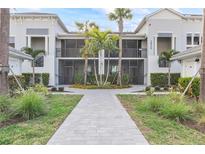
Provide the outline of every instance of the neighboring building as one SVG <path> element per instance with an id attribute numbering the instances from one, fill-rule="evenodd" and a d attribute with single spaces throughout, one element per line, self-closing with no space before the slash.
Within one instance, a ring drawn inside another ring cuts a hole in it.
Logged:
<path id="1" fill-rule="evenodd" d="M 11 47 L 9 49 L 9 66 L 11 70 L 12 70 L 15 75 L 21 75 L 22 73 L 22 65 L 24 61 L 27 61 L 31 66 L 31 62 L 33 58 L 29 55 L 22 52 L 18 51 L 15 49 Z M 12 75 L 12 73 L 10 70 L 9 75 Z"/>
<path id="2" fill-rule="evenodd" d="M 160 72 L 164 73 L 168 71 L 167 64 L 165 61 L 158 61 L 160 53 L 169 49 L 174 49 L 178 51 L 183 51 L 187 49 L 201 44 L 202 28 L 202 15 L 192 15 L 182 14 L 172 9 L 159 9 L 159 10 L 144 17 L 134 32 L 127 32 L 123 33 L 123 48 L 122 71 L 123 74 L 128 74 L 130 78 L 130 82 L 133 84 L 141 84 L 150 85 L 150 74 Z M 46 51 L 46 55 L 39 58 L 36 62 L 36 73 L 45 72 L 50 73 L 50 78 L 49 85 L 59 85 L 72 84 L 74 79 L 75 74 L 83 73 L 83 69 L 84 61 L 80 54 L 80 49 L 84 44 L 84 37 L 81 33 L 73 32 L 69 32 L 57 15 L 44 13 L 19 13 L 11 15 L 11 22 L 10 35 L 11 33 L 10 45 L 13 45 L 17 49 L 27 46 L 37 49 L 43 49 Z M 118 54 L 113 54 L 111 57 L 110 73 L 116 74 L 118 58 Z M 180 65 L 178 62 L 174 62 L 171 68 L 171 72 L 180 73 Z M 88 72 L 93 73 L 93 59 L 92 56 L 89 60 Z M 24 62 L 23 71 L 26 72 L 32 72 L 31 66 Z M 105 53 L 105 70 L 106 72 L 107 56 Z"/>
<path id="3" fill-rule="evenodd" d="M 172 60 L 178 60 L 181 64 L 181 76 L 184 77 L 192 77 L 198 72 L 197 76 L 199 76 L 200 75 L 198 71 L 199 71 L 200 67 L 202 49 L 201 51 L 201 45 L 198 46 L 194 47 L 187 50 L 183 52 L 177 54 L 173 56 Z"/>

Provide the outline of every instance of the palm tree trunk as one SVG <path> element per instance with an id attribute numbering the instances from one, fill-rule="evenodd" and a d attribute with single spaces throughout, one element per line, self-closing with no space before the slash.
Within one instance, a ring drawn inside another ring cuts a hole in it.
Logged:
<path id="1" fill-rule="evenodd" d="M 32 82 L 34 86 L 35 84 L 35 63 L 33 59 L 32 63 L 33 75 L 32 79 L 33 77 L 33 82 Z"/>
<path id="2" fill-rule="evenodd" d="M 84 71 L 84 85 L 88 84 L 87 83 L 87 75 L 88 61 L 88 57 L 85 57 Z"/>
<path id="3" fill-rule="evenodd" d="M 121 78 L 122 74 L 121 71 L 122 67 L 121 69 L 122 63 L 122 37 L 123 27 L 123 23 L 121 20 L 119 23 L 119 33 L 120 31 L 119 38 L 120 36 L 119 41 L 119 53 L 118 68 L 118 75 L 117 84 L 121 86 L 122 86 Z"/>
<path id="4" fill-rule="evenodd" d="M 9 68 L 8 60 L 9 46 L 8 48 L 9 32 L 9 28 L 10 18 L 9 9 L 3 8 L 1 8 L 0 11 L 0 94 L 7 94 L 8 92 L 8 70 L 9 72 L 8 66 Z"/>
<path id="5" fill-rule="evenodd" d="M 168 66 L 168 85 L 170 88 L 171 84 L 171 75 L 170 71 L 171 67 L 171 63 L 169 61 Z"/>
<path id="6" fill-rule="evenodd" d="M 202 40 L 203 38 L 202 49 L 201 62 L 200 77 L 200 100 L 201 102 L 205 102 L 205 9 L 203 9 L 203 35 Z"/>
<path id="7" fill-rule="evenodd" d="M 107 69 L 106 78 L 104 84 L 105 86 L 107 83 L 107 82 L 109 75 L 110 61 L 110 50 L 108 53 L 108 60 Z"/>
<path id="8" fill-rule="evenodd" d="M 94 72 L 96 80 L 97 86 L 99 86 L 99 83 L 97 75 L 96 64 L 96 60 L 94 58 Z"/>

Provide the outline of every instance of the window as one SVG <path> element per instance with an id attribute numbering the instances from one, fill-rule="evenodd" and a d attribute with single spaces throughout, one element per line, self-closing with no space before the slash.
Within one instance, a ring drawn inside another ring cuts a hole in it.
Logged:
<path id="1" fill-rule="evenodd" d="M 165 59 L 160 59 L 159 62 L 159 67 L 168 67 L 168 61 L 164 60 Z"/>
<path id="2" fill-rule="evenodd" d="M 44 56 L 40 56 L 37 58 L 36 59 L 34 63 L 34 66 L 37 67 L 44 67 Z"/>
<path id="3" fill-rule="evenodd" d="M 188 33 L 186 37 L 186 44 L 188 45 L 192 45 L 192 34 L 190 33 Z"/>
<path id="4" fill-rule="evenodd" d="M 70 39 L 66 40 L 66 48 L 76 48 L 77 41 L 74 39 Z"/>
<path id="5" fill-rule="evenodd" d="M 194 45 L 199 45 L 200 43 L 200 35 L 198 34 L 194 34 Z"/>
<path id="6" fill-rule="evenodd" d="M 84 44 L 84 40 L 83 39 L 79 39 L 78 41 L 77 39 L 77 48 L 83 48 Z"/>
<path id="7" fill-rule="evenodd" d="M 127 48 L 137 48 L 137 40 L 127 40 Z"/>
<path id="8" fill-rule="evenodd" d="M 15 37 L 9 37 L 9 46 L 15 48 Z"/>

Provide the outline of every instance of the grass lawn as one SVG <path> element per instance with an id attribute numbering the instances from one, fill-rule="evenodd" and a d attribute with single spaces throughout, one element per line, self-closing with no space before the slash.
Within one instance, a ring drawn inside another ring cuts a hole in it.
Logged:
<path id="1" fill-rule="evenodd" d="M 146 111 L 140 110 L 139 106 L 141 101 L 143 100 L 143 97 L 132 95 L 117 95 L 120 100 L 123 106 L 125 107 L 129 114 L 135 122 L 150 144 L 205 144 L 205 134 L 202 133 L 198 131 L 187 127 L 175 121 L 163 118 L 156 113 L 150 111 Z"/>
<path id="2" fill-rule="evenodd" d="M 49 95 L 47 99 L 47 114 L 46 114 L 35 119 L 26 121 L 11 125 L 8 126 L 3 128 L 0 128 L 0 144 L 46 144 L 47 142 L 67 116 L 73 109 L 80 100 L 82 96 L 78 95 Z M 0 122 L 5 119 L 7 118 L 2 115 L 0 115 Z"/>

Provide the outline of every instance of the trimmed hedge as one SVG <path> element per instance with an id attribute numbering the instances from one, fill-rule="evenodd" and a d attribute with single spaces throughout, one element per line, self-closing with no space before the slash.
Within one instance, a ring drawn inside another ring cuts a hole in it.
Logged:
<path id="1" fill-rule="evenodd" d="M 42 80 L 42 84 L 45 86 L 48 86 L 49 82 L 49 73 L 35 73 L 35 82 L 36 84 L 40 84 Z M 25 84 L 28 86 L 32 85 L 31 84 L 33 74 L 31 73 L 22 73 L 22 74 L 25 78 Z"/>
<path id="2" fill-rule="evenodd" d="M 200 93 L 200 78 L 198 77 L 194 79 L 186 94 L 190 96 L 198 97 Z M 179 87 L 182 93 L 188 85 L 192 78 L 190 77 L 186 77 L 184 78 L 179 78 L 178 83 L 179 83 Z"/>
<path id="3" fill-rule="evenodd" d="M 158 86 L 163 87 L 168 86 L 168 73 L 151 73 L 151 85 L 155 87 L 156 86 Z M 180 77 L 180 73 L 171 73 L 171 85 L 176 85 L 178 84 L 178 80 Z"/>

